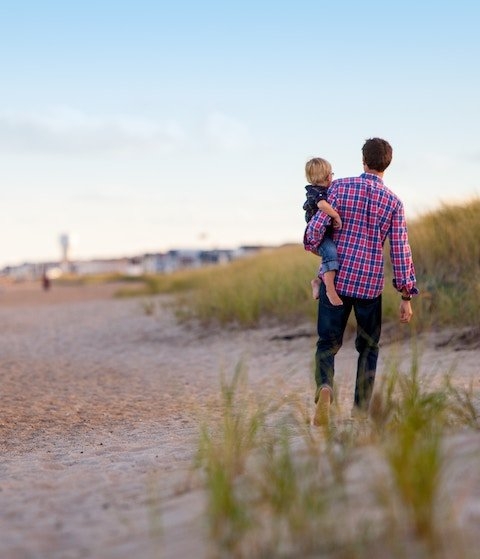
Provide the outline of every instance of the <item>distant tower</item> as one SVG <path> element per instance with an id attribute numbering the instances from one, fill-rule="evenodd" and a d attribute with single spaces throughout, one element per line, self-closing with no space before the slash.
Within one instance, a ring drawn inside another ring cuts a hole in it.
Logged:
<path id="1" fill-rule="evenodd" d="M 61 261 L 60 266 L 63 273 L 68 273 L 70 270 L 70 262 L 69 257 L 70 243 L 69 234 L 61 234 L 59 238 L 61 249 Z"/>

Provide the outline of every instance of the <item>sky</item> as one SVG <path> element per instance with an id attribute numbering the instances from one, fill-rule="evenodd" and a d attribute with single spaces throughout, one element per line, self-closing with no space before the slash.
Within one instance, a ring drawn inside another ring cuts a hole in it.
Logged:
<path id="1" fill-rule="evenodd" d="M 84 0 L 80 2 L 0 0 L 0 231 L 1 237 L 0 266 L 60 259 L 60 235 L 69 235 L 72 259 L 119 257 L 182 248 L 232 248 L 247 244 L 301 243 L 304 229 L 305 162 L 315 155 L 330 160 L 336 177 L 361 174 L 361 148 L 366 138 L 380 136 L 393 145 L 394 160 L 385 174 L 385 183 L 403 199 L 408 222 L 444 204 L 467 202 L 480 195 L 480 41 L 478 33 L 480 5 L 469 0 L 421 2 L 411 0 L 249 1 Z"/>

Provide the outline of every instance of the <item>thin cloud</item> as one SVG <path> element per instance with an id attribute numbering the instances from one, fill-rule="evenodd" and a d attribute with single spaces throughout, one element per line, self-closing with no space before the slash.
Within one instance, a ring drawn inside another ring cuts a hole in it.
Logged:
<path id="1" fill-rule="evenodd" d="M 237 119 L 219 112 L 215 112 L 208 116 L 206 124 L 206 136 L 212 147 L 227 151 L 235 151 L 247 149 L 251 146 L 251 136 L 247 127 L 244 123 Z"/>
<path id="2" fill-rule="evenodd" d="M 170 153 L 183 143 L 185 135 L 181 127 L 175 121 L 162 126 L 143 118 L 122 115 L 101 117 L 89 115 L 80 111 L 62 107 L 49 110 L 43 114 L 27 113 L 0 113 L 0 152 L 21 154 L 78 155 L 107 154 L 132 154 L 144 152 Z"/>
<path id="3" fill-rule="evenodd" d="M 480 151 L 477 152 L 469 153 L 465 158 L 466 161 L 473 162 L 475 163 L 480 161 Z"/>
<path id="4" fill-rule="evenodd" d="M 455 170 L 458 166 L 458 160 L 453 156 L 449 154 L 436 152 L 426 152 L 421 159 L 423 159 L 422 164 L 424 168 L 428 169 L 432 172 L 439 173 L 447 173 Z"/>

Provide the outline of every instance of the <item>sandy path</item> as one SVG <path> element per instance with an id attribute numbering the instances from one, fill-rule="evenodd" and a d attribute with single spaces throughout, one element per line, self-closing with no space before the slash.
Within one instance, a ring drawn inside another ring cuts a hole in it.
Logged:
<path id="1" fill-rule="evenodd" d="M 283 340 L 284 335 L 308 332 L 312 327 L 273 327 L 244 332 L 234 332 L 178 326 L 166 298 L 156 297 L 154 315 L 146 315 L 142 299 L 119 300 L 111 298 L 116 286 L 65 287 L 55 286 L 48 294 L 29 284 L 3 287 L 0 296 L 0 369 L 2 374 L 0 417 L 0 558 L 5 559 L 43 559 L 181 557 L 204 557 L 201 517 L 204 503 L 201 492 L 190 484 L 189 471 L 196 448 L 199 415 L 212 413 L 222 371 L 230 375 L 239 361 L 245 362 L 250 384 L 275 398 L 281 393 L 293 393 L 310 409 L 312 390 L 311 372 L 314 338 L 307 335 Z M 456 374 L 456 382 L 464 386 L 471 380 L 480 387 L 479 351 L 438 350 L 428 341 L 422 346 L 422 369 L 426 382 L 437 382 L 447 368 L 461 362 L 461 374 Z M 336 381 L 339 392 L 340 413 L 349 414 L 353 390 L 352 370 L 356 359 L 350 341 L 338 356 Z M 394 357 L 409 367 L 408 348 L 384 349 L 379 375 L 386 362 Z"/>

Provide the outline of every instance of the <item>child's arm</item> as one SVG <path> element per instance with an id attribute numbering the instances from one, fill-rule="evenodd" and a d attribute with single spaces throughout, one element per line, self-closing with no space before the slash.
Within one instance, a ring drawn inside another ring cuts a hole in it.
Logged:
<path id="1" fill-rule="evenodd" d="M 317 205 L 319 209 L 328 215 L 333 218 L 333 226 L 337 229 L 341 229 L 342 225 L 342 221 L 337 211 L 333 209 L 333 207 L 325 200 L 320 200 Z"/>

